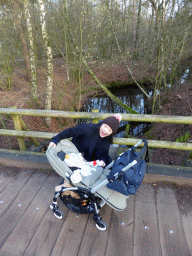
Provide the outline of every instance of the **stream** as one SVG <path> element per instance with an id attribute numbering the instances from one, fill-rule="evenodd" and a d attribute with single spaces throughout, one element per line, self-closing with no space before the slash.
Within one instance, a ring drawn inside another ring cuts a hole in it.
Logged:
<path id="1" fill-rule="evenodd" d="M 151 111 L 147 103 L 147 98 L 137 86 L 133 84 L 134 85 L 123 88 L 112 89 L 111 92 L 124 103 L 136 111 L 141 114 L 151 114 Z M 102 94 L 95 97 L 89 98 L 81 111 L 86 112 L 91 112 L 92 109 L 98 109 L 102 113 L 128 113 L 104 94 Z M 140 137 L 144 135 L 151 127 L 151 123 L 145 123 L 133 122 L 121 121 L 119 132 L 114 137 L 124 137 L 125 128 L 128 123 L 130 124 L 129 133 L 130 137 Z M 187 63 L 187 65 L 182 67 L 179 71 L 180 71 L 178 82 L 182 83 L 192 80 L 192 63 Z M 151 89 L 147 89 L 147 92 L 151 97 L 153 93 Z M 170 87 L 170 83 L 167 83 L 167 86 Z M 84 120 L 83 122 L 91 121 L 89 120 Z"/>
<path id="2" fill-rule="evenodd" d="M 141 91 L 141 90 L 134 85 L 135 86 L 128 87 L 129 88 L 115 89 L 111 90 L 112 93 L 125 104 L 127 105 L 136 111 L 141 114 L 149 114 L 151 113 L 146 103 L 147 102 L 147 98 Z M 83 108 L 82 111 L 87 112 L 91 112 L 91 110 L 95 108 L 99 110 L 99 112 L 104 113 L 128 113 L 104 94 L 98 96 L 93 98 L 89 98 Z M 129 134 L 133 137 L 138 137 L 143 136 L 144 133 L 150 129 L 151 125 L 150 123 L 143 123 L 133 122 L 121 121 L 120 128 L 118 134 L 114 135 L 117 137 L 124 137 L 124 133 L 126 125 L 129 123 L 130 125 Z"/>

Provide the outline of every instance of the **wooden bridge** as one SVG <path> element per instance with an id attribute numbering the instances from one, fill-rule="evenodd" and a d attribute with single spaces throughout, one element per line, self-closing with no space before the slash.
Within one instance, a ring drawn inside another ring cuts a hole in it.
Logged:
<path id="1" fill-rule="evenodd" d="M 107 231 L 103 232 L 99 231 L 95 226 L 92 215 L 78 215 L 67 210 L 64 205 L 60 203 L 60 208 L 64 214 L 64 218 L 59 221 L 48 207 L 52 199 L 55 185 L 58 185 L 61 179 L 55 172 L 12 167 L 0 166 L 0 256 L 33 256 L 59 255 L 98 256 L 119 256 L 123 255 L 144 256 L 187 256 L 192 255 L 192 189 L 183 185 L 179 186 L 175 184 L 152 182 L 145 180 L 136 195 L 129 198 L 126 210 L 122 212 L 118 212 L 112 209 L 108 206 L 104 206 L 101 212 L 101 215 L 108 225 Z"/>
<path id="2" fill-rule="evenodd" d="M 119 256 L 123 255 L 138 256 L 192 256 L 192 174 L 191 170 L 184 170 L 184 176 L 189 178 L 165 177 L 167 170 L 161 170 L 160 175 L 157 166 L 151 169 L 146 175 L 143 183 L 135 196 L 130 196 L 127 202 L 127 207 L 123 212 L 118 212 L 105 205 L 101 211 L 102 218 L 108 225 L 107 231 L 101 232 L 96 228 L 91 215 L 77 215 L 70 211 L 60 202 L 60 209 L 64 212 L 64 217 L 61 221 L 55 217 L 49 207 L 53 197 L 54 187 L 60 183 L 61 179 L 54 171 L 43 171 L 45 163 L 41 164 L 37 161 L 40 155 L 26 153 L 27 157 L 23 160 L 19 152 L 0 150 L 0 256 L 60 256 L 76 256 Z M 25 151 L 24 137 L 29 137 L 35 145 L 35 138 L 50 139 L 55 134 L 29 131 L 20 117 L 20 115 L 73 118 L 89 118 L 96 121 L 106 118 L 109 114 L 93 113 L 82 113 L 57 111 L 0 109 L 0 114 L 7 114 L 12 115 L 15 126 L 15 130 L 0 129 L 0 135 L 9 136 L 17 136 L 20 150 Z M 156 116 L 122 114 L 125 121 L 137 121 L 179 123 L 192 124 L 192 117 Z M 192 150 L 192 143 L 185 143 L 150 140 L 149 147 L 155 147 L 186 150 Z M 121 145 L 133 145 L 139 141 L 135 139 L 114 138 L 114 143 Z M 176 168 L 171 173 L 181 175 L 180 168 Z M 15 155 L 10 164 L 8 154 Z M 34 162 L 30 162 L 29 159 L 36 157 Z"/>

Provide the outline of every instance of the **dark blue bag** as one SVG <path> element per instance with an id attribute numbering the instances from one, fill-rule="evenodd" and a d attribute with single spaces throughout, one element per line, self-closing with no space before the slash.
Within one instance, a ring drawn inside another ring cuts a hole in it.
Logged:
<path id="1" fill-rule="evenodd" d="M 108 188 L 119 192 L 127 196 L 131 194 L 135 194 L 142 182 L 146 171 L 146 161 L 148 161 L 148 144 L 146 140 L 141 140 L 144 142 L 144 146 L 140 152 L 141 153 L 137 153 L 134 146 L 129 150 L 125 152 L 119 157 L 115 160 L 110 173 L 107 177 L 109 181 L 107 185 Z M 123 169 L 129 165 L 129 164 L 133 163 L 134 165 L 130 168 L 127 170 L 123 171 Z M 145 153 L 145 160 L 143 160 L 142 157 Z"/>

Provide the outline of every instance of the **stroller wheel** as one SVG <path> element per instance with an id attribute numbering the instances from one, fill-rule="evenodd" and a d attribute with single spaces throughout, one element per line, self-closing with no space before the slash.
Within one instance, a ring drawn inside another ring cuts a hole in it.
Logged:
<path id="1" fill-rule="evenodd" d="M 56 218 L 61 219 L 63 218 L 63 216 L 62 212 L 58 209 L 56 209 L 55 211 L 54 209 L 54 214 Z"/>
<path id="2" fill-rule="evenodd" d="M 63 218 L 63 214 L 62 213 L 59 209 L 56 203 L 54 202 L 53 201 L 50 205 L 50 209 L 52 209 L 56 218 L 61 219 Z"/>
<path id="3" fill-rule="evenodd" d="M 101 231 L 105 231 L 107 228 L 107 226 L 105 222 L 101 220 L 98 220 L 98 222 L 97 220 L 95 224 L 97 228 Z"/>
<path id="4" fill-rule="evenodd" d="M 58 207 L 56 203 L 52 202 L 50 205 L 50 209 L 52 209 L 52 210 L 57 208 Z"/>

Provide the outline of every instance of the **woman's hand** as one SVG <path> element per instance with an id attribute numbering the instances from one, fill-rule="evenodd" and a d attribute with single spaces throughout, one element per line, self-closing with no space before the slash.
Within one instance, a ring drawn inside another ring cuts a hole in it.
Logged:
<path id="1" fill-rule="evenodd" d="M 55 148 L 56 146 L 57 145 L 53 142 L 50 142 L 49 146 L 48 147 L 48 148 L 52 148 L 50 147 Z"/>
<path id="2" fill-rule="evenodd" d="M 103 160 L 99 160 L 99 166 L 101 167 L 105 167 L 106 165 L 104 161 Z"/>
<path id="3" fill-rule="evenodd" d="M 96 160 L 95 162 L 95 160 L 91 162 L 88 163 L 94 166 L 105 167 L 106 165 L 104 161 L 102 160 Z"/>

